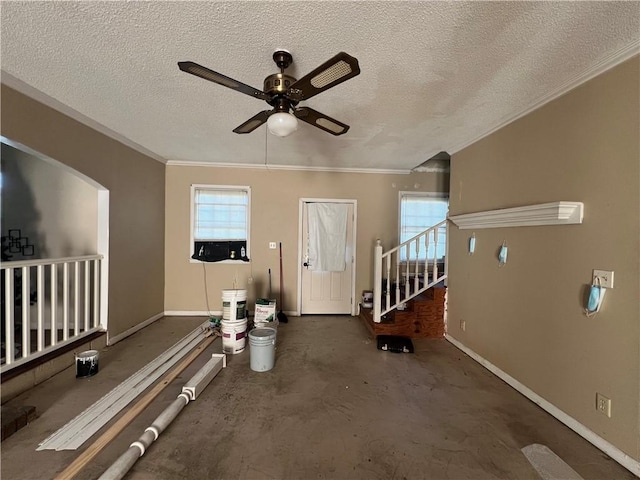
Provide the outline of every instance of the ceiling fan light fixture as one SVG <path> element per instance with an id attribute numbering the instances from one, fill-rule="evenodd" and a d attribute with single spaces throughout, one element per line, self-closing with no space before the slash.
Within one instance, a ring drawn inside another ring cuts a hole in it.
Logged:
<path id="1" fill-rule="evenodd" d="M 290 113 L 286 112 L 278 112 L 269 116 L 267 122 L 267 126 L 271 134 L 281 137 L 285 137 L 296 131 L 298 127 L 298 122 L 296 117 Z"/>

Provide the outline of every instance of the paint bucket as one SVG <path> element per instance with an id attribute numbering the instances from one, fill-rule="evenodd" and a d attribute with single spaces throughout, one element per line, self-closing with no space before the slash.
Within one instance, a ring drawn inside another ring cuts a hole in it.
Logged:
<path id="1" fill-rule="evenodd" d="M 362 306 L 365 308 L 372 308 L 373 306 L 373 291 L 368 290 L 364 290 L 362 296 Z"/>
<path id="2" fill-rule="evenodd" d="M 247 318 L 231 321 L 223 320 L 220 323 L 220 329 L 222 336 L 222 345 L 223 353 L 230 354 L 237 354 L 245 350 L 246 343 Z"/>
<path id="3" fill-rule="evenodd" d="M 275 357 L 276 329 L 268 327 L 253 328 L 249 333 L 250 355 L 250 364 L 251 370 L 258 372 L 270 371 L 274 367 Z"/>
<path id="4" fill-rule="evenodd" d="M 229 320 L 234 321 L 240 319 L 244 319 L 246 316 L 246 308 L 247 290 L 242 290 L 228 289 L 222 291 L 223 311 L 223 320 Z"/>
<path id="5" fill-rule="evenodd" d="M 265 327 L 277 328 L 278 323 L 276 307 L 276 300 L 263 298 L 256 299 L 254 312 L 253 323 L 256 328 Z"/>
<path id="6" fill-rule="evenodd" d="M 76 365 L 76 378 L 84 378 L 92 376 L 99 372 L 99 352 L 96 350 L 89 350 L 75 355 Z"/>

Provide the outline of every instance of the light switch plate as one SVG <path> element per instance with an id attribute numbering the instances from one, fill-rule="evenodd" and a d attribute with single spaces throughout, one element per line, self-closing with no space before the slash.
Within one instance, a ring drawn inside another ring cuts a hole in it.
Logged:
<path id="1" fill-rule="evenodd" d="M 599 285 L 606 288 L 613 288 L 614 275 L 614 271 L 594 270 L 593 269 L 592 282 L 593 285 Z M 599 278 L 599 284 L 596 279 Z"/>

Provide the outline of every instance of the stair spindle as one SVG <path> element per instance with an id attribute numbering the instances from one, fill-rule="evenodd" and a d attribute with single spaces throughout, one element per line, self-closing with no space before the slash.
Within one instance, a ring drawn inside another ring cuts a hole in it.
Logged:
<path id="1" fill-rule="evenodd" d="M 386 261 L 386 289 L 385 287 L 386 295 L 385 310 L 389 308 L 390 308 L 391 302 L 390 294 L 391 288 L 390 282 L 391 274 L 391 256 L 387 256 Z"/>
<path id="2" fill-rule="evenodd" d="M 405 266 L 405 280 L 404 284 L 405 288 L 404 299 L 408 299 L 410 296 L 410 287 L 409 276 L 410 254 L 410 242 L 405 247 L 405 259 L 406 257 Z"/>
<path id="3" fill-rule="evenodd" d="M 398 249 L 396 253 L 396 266 L 395 299 L 395 303 L 397 304 L 400 300 L 400 283 L 401 285 L 400 276 L 400 266 L 401 258 L 400 249 Z M 387 308 L 391 307 L 388 304 Z"/>
<path id="4" fill-rule="evenodd" d="M 430 234 L 428 231 L 424 237 L 425 243 L 425 263 L 424 267 L 425 269 L 424 276 L 424 280 L 425 286 L 429 284 L 429 259 L 428 255 L 429 251 L 429 238 Z"/>
<path id="5" fill-rule="evenodd" d="M 417 292 L 419 288 L 419 264 L 420 242 L 420 238 L 416 239 L 416 250 L 415 265 L 414 286 L 414 292 Z"/>
<path id="6" fill-rule="evenodd" d="M 434 234 L 434 239 L 433 260 L 433 279 L 434 283 L 437 280 L 438 276 L 437 252 L 438 242 L 438 233 L 439 227 L 436 227 L 433 232 Z"/>

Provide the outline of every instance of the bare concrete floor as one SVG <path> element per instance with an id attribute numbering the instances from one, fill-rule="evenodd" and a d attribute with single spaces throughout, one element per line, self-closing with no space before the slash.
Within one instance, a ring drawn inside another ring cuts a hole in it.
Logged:
<path id="1" fill-rule="evenodd" d="M 402 354 L 380 351 L 358 318 L 340 316 L 295 317 L 279 327 L 275 368 L 261 373 L 250 371 L 250 351 L 228 357 L 228 365 L 197 400 L 189 404 L 125 477 L 132 480 L 179 479 L 533 479 L 540 478 L 519 449 L 534 442 L 548 446 L 585 479 L 634 479 L 632 474 L 444 340 L 415 339 L 415 354 Z M 1 444 L 2 480 L 52 479 L 96 439 L 97 434 L 77 451 L 34 451 L 40 442 L 201 323 L 204 318 L 165 318 L 100 353 L 100 373 L 87 379 L 76 379 L 73 367 L 10 402 L 15 405 L 36 405 L 39 418 Z M 178 395 L 182 386 L 211 356 L 204 354 L 75 478 L 96 479 Z M 207 353 L 222 352 L 219 338 Z"/>

